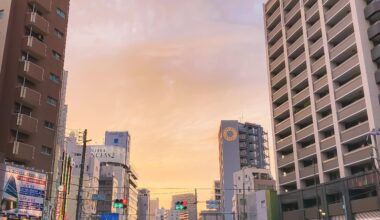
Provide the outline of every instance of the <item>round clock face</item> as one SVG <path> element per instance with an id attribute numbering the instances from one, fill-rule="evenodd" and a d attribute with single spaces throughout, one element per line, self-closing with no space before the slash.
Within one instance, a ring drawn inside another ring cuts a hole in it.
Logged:
<path id="1" fill-rule="evenodd" d="M 225 128 L 223 132 L 223 136 L 225 140 L 230 142 L 235 140 L 237 137 L 238 133 L 235 128 L 230 127 L 226 127 L 228 128 Z"/>

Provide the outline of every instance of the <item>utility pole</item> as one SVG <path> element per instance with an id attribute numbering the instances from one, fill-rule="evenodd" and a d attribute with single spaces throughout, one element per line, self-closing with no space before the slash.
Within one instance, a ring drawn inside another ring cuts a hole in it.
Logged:
<path id="1" fill-rule="evenodd" d="M 197 197 L 197 190 L 195 187 L 195 207 L 196 219 L 198 219 L 197 208 L 197 202 L 198 204 Z"/>
<path id="2" fill-rule="evenodd" d="M 243 220 L 246 220 L 246 206 L 245 191 L 245 180 L 244 178 L 243 185 L 243 202 L 244 200 L 243 209 Z"/>
<path id="3" fill-rule="evenodd" d="M 82 204 L 82 199 L 83 177 L 84 173 L 85 161 L 86 149 L 87 145 L 86 144 L 91 140 L 87 140 L 87 129 L 85 129 L 83 135 L 83 144 L 81 161 L 80 174 L 79 180 L 79 184 L 77 198 L 77 203 L 76 216 L 76 220 L 81 220 Z"/>

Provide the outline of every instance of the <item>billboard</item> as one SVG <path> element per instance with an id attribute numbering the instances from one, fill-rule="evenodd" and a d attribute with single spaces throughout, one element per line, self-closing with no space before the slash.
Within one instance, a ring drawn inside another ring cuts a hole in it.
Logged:
<path id="1" fill-rule="evenodd" d="M 22 168 L 6 165 L 4 171 L 2 171 L 4 174 L 4 182 L 1 200 L 1 212 L 5 214 L 11 214 L 27 216 L 41 217 L 43 212 L 44 204 L 44 199 L 46 190 L 47 178 L 46 174 L 28 170 Z"/>
<path id="2" fill-rule="evenodd" d="M 118 146 L 97 145 L 92 145 L 94 146 L 91 146 L 91 152 L 97 159 L 98 157 L 99 162 L 111 162 L 118 163 L 126 165 L 128 165 L 127 156 L 127 152 L 125 148 Z"/>

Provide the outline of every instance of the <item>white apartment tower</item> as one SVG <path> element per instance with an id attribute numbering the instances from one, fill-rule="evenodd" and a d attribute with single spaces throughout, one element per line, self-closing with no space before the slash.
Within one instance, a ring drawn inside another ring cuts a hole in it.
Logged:
<path id="1" fill-rule="evenodd" d="M 276 158 L 275 162 L 278 179 L 278 188 L 281 193 L 303 188 L 364 172 L 373 169 L 374 153 L 371 139 L 367 140 L 368 131 L 380 127 L 379 87 L 380 79 L 379 63 L 380 65 L 379 24 L 375 23 L 379 17 L 379 0 L 268 0 L 264 6 L 264 10 L 267 54 L 272 120 Z"/>

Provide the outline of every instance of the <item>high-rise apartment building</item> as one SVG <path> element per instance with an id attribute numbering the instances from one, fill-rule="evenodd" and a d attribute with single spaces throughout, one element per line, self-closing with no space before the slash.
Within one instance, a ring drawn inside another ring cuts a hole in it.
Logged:
<path id="1" fill-rule="evenodd" d="M 0 79 L 0 151 L 3 158 L 7 161 L 33 168 L 50 172 L 53 172 L 53 163 L 56 144 L 58 120 L 60 105 L 60 96 L 62 84 L 69 5 L 69 0 L 25 0 L 19 1 L 1 0 L 0 5 L 0 62 L 1 66 Z"/>
<path id="2" fill-rule="evenodd" d="M 267 0 L 264 6 L 265 27 L 267 48 L 267 57 L 275 152 L 275 162 L 279 193 L 284 194 L 292 191 L 304 189 L 321 184 L 325 186 L 334 180 L 360 174 L 373 169 L 375 152 L 373 147 L 374 139 L 367 140 L 369 131 L 380 127 L 379 85 L 380 81 L 379 60 L 380 54 L 379 37 L 379 0 Z M 316 194 L 322 194 L 316 189 L 317 193 L 303 200 L 298 195 L 298 209 L 320 206 L 325 200 L 321 198 L 316 199 Z M 338 191 L 345 187 L 337 187 L 333 193 L 338 202 L 345 198 L 346 207 L 348 207 L 348 196 L 353 194 L 349 187 L 350 193 Z M 327 197 L 327 203 L 331 202 L 332 190 Z M 288 206 L 282 205 L 283 210 L 293 210 Z M 324 212 L 328 205 L 324 204 Z M 352 211 L 358 209 L 352 207 Z"/>
<path id="3" fill-rule="evenodd" d="M 148 215 L 150 220 L 155 220 L 156 218 L 156 214 L 159 208 L 159 198 L 155 198 L 157 199 L 150 199 L 149 204 L 149 215 Z"/>
<path id="4" fill-rule="evenodd" d="M 137 219 L 140 220 L 149 220 L 150 218 L 150 191 L 147 189 L 139 189 L 138 192 L 138 215 Z"/>
<path id="5" fill-rule="evenodd" d="M 236 120 L 222 120 L 221 123 L 219 133 L 219 156 L 220 178 L 221 200 L 221 204 L 220 208 L 222 212 L 228 213 L 232 212 L 232 199 L 234 186 L 233 185 L 233 173 L 247 166 L 253 166 L 259 168 L 266 168 L 268 164 L 267 157 L 266 138 L 266 134 L 261 126 L 253 123 L 240 123 Z M 232 219 L 232 214 L 226 214 L 225 219 Z"/>

